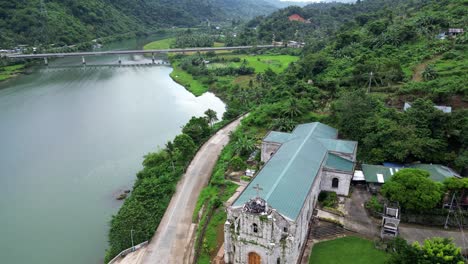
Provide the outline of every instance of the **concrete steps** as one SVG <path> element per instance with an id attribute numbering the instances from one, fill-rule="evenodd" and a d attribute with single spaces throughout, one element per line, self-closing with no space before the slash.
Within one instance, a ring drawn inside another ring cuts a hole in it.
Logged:
<path id="1" fill-rule="evenodd" d="M 310 232 L 311 239 L 323 239 L 342 235 L 346 232 L 344 228 L 336 224 L 323 221 L 320 221 L 317 225 L 313 226 L 312 229 L 311 234 Z"/>

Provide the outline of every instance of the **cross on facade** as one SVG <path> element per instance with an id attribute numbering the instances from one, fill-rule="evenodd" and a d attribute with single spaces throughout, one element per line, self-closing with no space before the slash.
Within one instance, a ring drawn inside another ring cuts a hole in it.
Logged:
<path id="1" fill-rule="evenodd" d="M 257 198 L 260 198 L 259 194 L 261 190 L 262 192 L 263 188 L 262 189 L 258 183 L 257 185 L 252 188 L 255 189 L 257 194 Z"/>

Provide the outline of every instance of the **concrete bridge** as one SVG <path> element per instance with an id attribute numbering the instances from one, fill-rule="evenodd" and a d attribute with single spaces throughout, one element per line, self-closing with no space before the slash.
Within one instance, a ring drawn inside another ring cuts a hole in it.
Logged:
<path id="1" fill-rule="evenodd" d="M 85 57 L 90 56 L 116 55 L 151 54 L 154 62 L 156 54 L 179 53 L 199 52 L 220 51 L 226 51 L 245 50 L 255 48 L 272 48 L 279 47 L 276 45 L 260 45 L 256 46 L 247 46 L 225 47 L 212 47 L 196 48 L 170 49 L 148 50 L 128 50 L 106 51 L 79 52 L 63 53 L 55 53 L 33 54 L 18 54 L 6 55 L 6 57 L 14 59 L 36 59 L 40 58 L 44 59 L 45 63 L 48 64 L 48 58 L 80 57 L 82 58 L 82 63 L 86 64 Z M 121 61 L 119 58 L 119 64 Z"/>

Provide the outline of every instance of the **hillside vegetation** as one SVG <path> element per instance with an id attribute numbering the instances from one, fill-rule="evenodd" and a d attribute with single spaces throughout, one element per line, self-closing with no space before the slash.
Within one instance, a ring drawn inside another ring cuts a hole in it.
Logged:
<path id="1" fill-rule="evenodd" d="M 468 77 L 466 33 L 453 38 L 439 39 L 438 34 L 450 28 L 464 28 L 468 23 L 465 15 L 468 5 L 466 0 L 439 1 L 425 0 L 402 1 L 369 0 L 351 4 L 316 4 L 301 8 L 288 8 L 277 12 L 266 18 L 255 19 L 247 25 L 258 24 L 257 39 L 266 42 L 270 39 L 269 27 L 290 40 L 303 35 L 307 42 L 300 61 L 287 69 L 283 74 L 268 76 L 268 84 L 260 79 L 248 93 L 252 96 L 262 90 L 262 104 L 254 108 L 250 125 L 288 130 L 303 120 L 312 121 L 310 112 L 326 117 L 324 121 L 338 128 L 342 137 L 359 141 L 359 157 L 362 161 L 378 163 L 384 161 L 442 163 L 463 171 L 468 165 L 467 137 L 468 125 L 468 90 L 465 84 Z M 288 21 L 288 14 L 297 13 L 311 20 L 311 24 Z M 238 100 L 236 96 L 232 96 L 231 109 L 245 110 L 252 109 Z M 434 108 L 434 104 L 453 106 L 453 114 L 445 114 Z M 402 112 L 404 102 L 414 102 L 410 111 Z M 282 112 L 296 112 L 286 117 Z M 413 78 L 419 74 L 420 78 Z"/>
<path id="2" fill-rule="evenodd" d="M 20 0 L 16 1 L 0 1 L 0 48 L 12 47 L 19 44 L 30 44 L 37 45 L 44 44 L 69 45 L 88 41 L 96 38 L 131 32 L 139 32 L 174 26 L 194 26 L 206 21 L 225 21 L 229 19 L 245 19 L 258 15 L 272 13 L 276 8 L 272 5 L 264 1 L 242 0 L 152 0 L 82 0 L 78 1 L 72 0 L 44 0 L 42 6 L 40 0 Z"/>

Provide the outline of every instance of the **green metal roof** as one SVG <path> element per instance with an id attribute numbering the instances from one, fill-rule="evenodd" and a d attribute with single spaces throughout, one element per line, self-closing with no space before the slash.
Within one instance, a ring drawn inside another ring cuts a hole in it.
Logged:
<path id="1" fill-rule="evenodd" d="M 435 181 L 439 182 L 443 182 L 445 179 L 456 176 L 460 176 L 457 174 L 449 168 L 441 165 L 435 164 L 415 164 L 408 167 L 413 168 L 415 168 L 425 170 L 429 172 L 430 174 L 430 178 Z"/>
<path id="2" fill-rule="evenodd" d="M 362 164 L 362 169 L 366 182 L 373 183 L 384 183 L 388 181 L 394 173 L 398 171 L 400 168 L 392 169 L 392 172 L 389 167 L 387 167 L 379 165 L 374 165 Z M 382 175 L 383 176 L 378 176 L 378 175 Z"/>
<path id="3" fill-rule="evenodd" d="M 267 201 L 269 205 L 276 209 L 278 213 L 292 220 L 296 219 L 300 212 L 316 176 L 320 170 L 321 166 L 328 154 L 328 149 L 317 139 L 322 137 L 331 138 L 337 138 L 337 130 L 321 123 L 317 122 L 313 123 L 298 125 L 295 130 L 291 133 L 288 141 L 284 142 L 278 150 L 245 189 L 233 204 L 233 206 L 242 206 L 253 197 L 256 197 L 257 191 L 252 187 L 259 185 L 263 190 L 259 192 L 260 197 Z"/>
<path id="4" fill-rule="evenodd" d="M 354 162 L 331 153 L 329 153 L 327 159 L 325 167 L 341 171 L 349 172 L 353 172 L 354 166 Z"/>
<path id="5" fill-rule="evenodd" d="M 332 139 L 326 139 L 320 138 L 319 141 L 330 151 L 346 153 L 350 154 L 355 152 L 357 146 L 357 142 L 353 141 L 338 140 Z"/>
<path id="6" fill-rule="evenodd" d="M 271 131 L 271 132 L 267 134 L 267 136 L 263 139 L 264 141 L 281 143 L 281 144 L 289 140 L 290 139 L 292 134 L 291 133 L 287 133 L 281 132 Z"/>
<path id="7" fill-rule="evenodd" d="M 393 174 L 404 168 L 397 168 L 387 167 L 378 165 L 374 165 L 362 164 L 362 170 L 365 176 L 366 182 L 377 183 L 382 183 L 386 182 L 391 178 Z M 453 177 L 458 175 L 450 169 L 446 167 L 441 165 L 425 164 L 415 164 L 406 167 L 409 168 L 415 168 L 425 170 L 430 173 L 430 179 L 437 182 L 443 182 L 447 178 Z M 378 174 L 383 174 L 384 182 L 378 180 Z"/>

